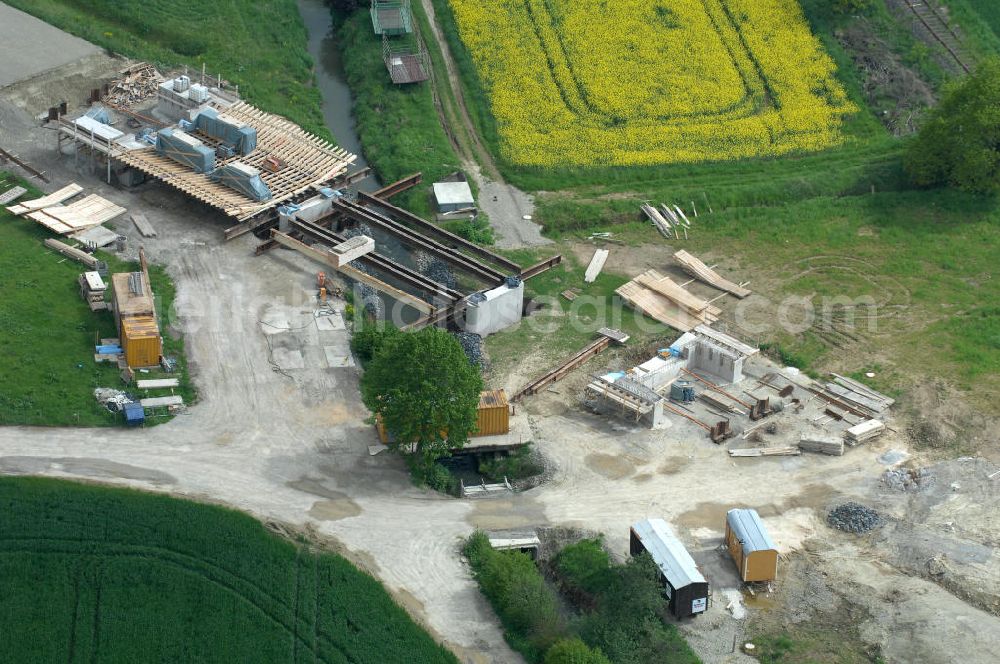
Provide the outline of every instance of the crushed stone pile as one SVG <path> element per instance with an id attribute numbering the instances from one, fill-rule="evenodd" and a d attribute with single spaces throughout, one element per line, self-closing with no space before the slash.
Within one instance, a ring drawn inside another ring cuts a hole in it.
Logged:
<path id="1" fill-rule="evenodd" d="M 435 281 L 449 288 L 455 289 L 457 286 L 456 278 L 450 267 L 444 262 L 438 258 L 421 251 L 414 254 L 414 261 L 417 271 Z"/>
<path id="2" fill-rule="evenodd" d="M 483 350 L 483 338 L 478 334 L 466 332 L 459 332 L 454 335 L 458 340 L 462 347 L 471 364 L 481 368 L 485 367 L 485 358 Z"/>
<path id="3" fill-rule="evenodd" d="M 828 515 L 827 520 L 830 525 L 844 531 L 859 534 L 868 532 L 883 524 L 883 520 L 879 513 L 872 509 L 855 502 L 847 502 L 833 509 Z"/>

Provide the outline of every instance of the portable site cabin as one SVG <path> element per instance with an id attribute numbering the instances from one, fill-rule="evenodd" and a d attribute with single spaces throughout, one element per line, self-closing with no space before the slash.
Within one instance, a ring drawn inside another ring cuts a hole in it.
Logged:
<path id="1" fill-rule="evenodd" d="M 110 304 L 119 334 L 121 346 L 129 367 L 134 368 L 149 367 L 158 365 L 162 354 L 162 338 L 159 331 L 153 294 L 149 279 L 144 250 L 140 250 L 140 258 L 141 270 L 137 272 L 111 274 L 112 295 Z"/>
<path id="2" fill-rule="evenodd" d="M 752 509 L 732 509 L 727 513 L 726 524 L 725 543 L 738 569 L 741 579 L 745 582 L 759 582 L 772 581 L 776 579 L 778 552 L 757 512 Z"/>
<path id="3" fill-rule="evenodd" d="M 477 430 L 469 435 L 473 437 L 500 435 L 508 434 L 510 430 L 510 407 L 505 391 L 501 389 L 482 391 L 480 395 L 480 399 L 477 411 Z M 382 443 L 387 444 L 391 441 L 395 441 L 394 435 L 386 429 L 380 414 L 376 413 L 375 419 L 377 432 Z"/>
<path id="4" fill-rule="evenodd" d="M 644 551 L 648 552 L 659 569 L 665 593 L 669 600 L 668 609 L 677 619 L 697 615 L 707 610 L 709 591 L 708 583 L 688 552 L 663 519 L 645 519 L 634 524 L 630 530 L 630 555 L 634 556 Z"/>

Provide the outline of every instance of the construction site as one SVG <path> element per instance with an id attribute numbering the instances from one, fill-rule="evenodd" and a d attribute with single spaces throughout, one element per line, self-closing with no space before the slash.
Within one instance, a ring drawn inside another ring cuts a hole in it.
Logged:
<path id="1" fill-rule="evenodd" d="M 910 422 L 894 394 L 874 389 L 863 371 L 807 373 L 784 364 L 763 339 L 737 324 L 739 307 L 764 299 L 757 287 L 770 281 L 727 256 L 687 249 L 707 217 L 693 206 L 635 201 L 635 223 L 648 224 L 649 242 L 640 249 L 621 245 L 607 232 L 514 251 L 478 244 L 443 227 L 459 215 L 475 216 L 492 203 L 461 174 L 429 183 L 420 172 L 374 187 L 360 186 L 372 173 L 354 154 L 242 99 L 239 89 L 208 69 L 163 71 L 150 64 L 108 55 L 48 26 L 25 22 L 46 43 L 79 48 L 87 68 L 67 61 L 0 74 L 0 166 L 36 190 L 0 183 L 0 201 L 12 219 L 33 223 L 46 236 L 35 244 L 41 259 L 78 266 L 77 282 L 65 284 L 116 334 L 79 349 L 89 366 L 113 367 L 117 380 L 94 386 L 94 398 L 116 416 L 114 428 L 0 426 L 0 473 L 80 478 L 218 502 L 335 542 L 338 551 L 385 583 L 395 600 L 463 662 L 519 662 L 460 550 L 473 530 L 486 531 L 496 549 L 525 551 L 544 560 L 557 543 L 600 535 L 615 560 L 648 551 L 662 574 L 665 613 L 704 662 L 753 662 L 753 636 L 786 624 L 821 623 L 893 661 L 990 661 L 1000 646 L 1000 568 L 996 556 L 1000 478 L 996 457 L 924 461 L 909 443 Z M 475 434 L 447 460 L 459 483 L 456 496 L 413 485 L 391 430 L 361 402 L 361 367 L 350 342 L 358 318 L 391 322 L 406 333 L 432 326 L 451 332 L 483 376 Z M 370 17 L 393 85 L 421 85 L 430 78 L 428 55 L 407 1 L 371 0 Z M 528 448 L 541 471 L 528 480 L 490 478 L 477 470 L 482 461 L 506 458 Z M 569 353 L 539 322 L 548 316 L 585 328 Z M 181 339 L 197 400 L 187 403 L 169 339 Z M 177 290 L 168 311 L 161 307 L 150 265 L 161 265 Z M 403 192 L 424 192 L 436 216 L 430 220 L 396 203 Z M 618 308 L 624 321 L 577 315 L 588 297 Z M 527 225 L 531 215 L 511 214 L 505 223 Z M 108 259 L 136 267 L 110 269 Z"/>

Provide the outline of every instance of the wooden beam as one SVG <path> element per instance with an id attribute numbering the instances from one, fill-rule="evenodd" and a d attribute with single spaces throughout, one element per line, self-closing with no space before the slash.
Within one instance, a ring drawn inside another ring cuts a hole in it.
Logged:
<path id="1" fill-rule="evenodd" d="M 284 246 L 297 250 L 304 255 L 325 265 L 357 281 L 368 284 L 377 290 L 395 299 L 405 303 L 417 309 L 426 314 L 434 313 L 434 306 L 361 271 L 348 265 L 337 267 L 335 258 L 327 252 L 316 249 L 287 235 L 272 229 L 272 239 Z"/>

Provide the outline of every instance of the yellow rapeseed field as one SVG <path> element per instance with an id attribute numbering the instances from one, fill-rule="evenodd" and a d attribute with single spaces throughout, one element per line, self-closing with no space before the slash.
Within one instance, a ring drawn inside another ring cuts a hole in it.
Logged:
<path id="1" fill-rule="evenodd" d="M 519 165 L 633 165 L 744 158 L 826 148 L 842 142 L 842 117 L 856 110 L 835 78 L 835 66 L 809 29 L 797 0 L 449 0 L 461 33 L 488 93 L 507 160 Z"/>

